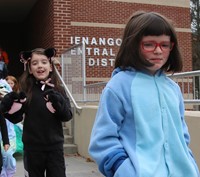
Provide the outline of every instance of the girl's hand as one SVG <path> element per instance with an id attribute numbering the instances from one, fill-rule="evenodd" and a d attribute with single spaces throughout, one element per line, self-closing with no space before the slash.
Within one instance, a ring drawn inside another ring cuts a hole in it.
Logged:
<path id="1" fill-rule="evenodd" d="M 62 109 L 64 103 L 65 105 L 65 100 L 63 96 L 61 95 L 62 94 L 52 89 L 49 90 L 45 91 L 44 93 L 44 97 L 47 102 L 46 105 L 49 111 L 53 113 L 55 113 L 55 112 L 60 110 L 61 109 Z"/>
<path id="2" fill-rule="evenodd" d="M 7 113 L 12 114 L 20 110 L 22 106 L 22 105 L 26 100 L 26 96 L 24 92 L 20 92 L 19 94 L 15 92 L 11 92 L 7 94 L 6 94 L 2 100 L 0 107 L 1 112 L 3 113 Z"/>
<path id="3" fill-rule="evenodd" d="M 66 97 L 64 96 L 59 92 L 52 89 L 44 92 L 44 99 L 47 101 L 46 104 L 47 107 L 50 112 L 55 113 L 56 117 L 60 119 L 62 121 L 68 121 L 72 119 L 72 114 L 71 107 L 69 99 L 66 94 Z"/>
<path id="4" fill-rule="evenodd" d="M 4 150 L 7 151 L 9 149 L 10 145 L 9 144 L 5 144 L 4 146 Z"/>

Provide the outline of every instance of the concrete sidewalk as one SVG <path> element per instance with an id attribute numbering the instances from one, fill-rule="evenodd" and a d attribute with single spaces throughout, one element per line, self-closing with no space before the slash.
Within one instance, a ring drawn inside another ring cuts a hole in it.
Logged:
<path id="1" fill-rule="evenodd" d="M 87 159 L 84 158 L 77 155 L 71 155 L 69 156 L 65 156 L 66 168 L 67 169 L 66 171 L 67 177 L 103 177 L 98 170 L 98 169 L 97 165 L 93 162 L 88 162 Z M 17 157 L 16 156 L 17 164 L 17 171 L 14 177 L 24 177 L 23 162 L 23 160 L 21 156 Z"/>

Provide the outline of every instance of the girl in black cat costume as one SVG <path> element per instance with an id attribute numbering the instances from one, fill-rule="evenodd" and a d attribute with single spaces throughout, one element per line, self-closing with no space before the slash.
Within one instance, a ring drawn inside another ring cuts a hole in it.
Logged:
<path id="1" fill-rule="evenodd" d="M 24 144 L 24 158 L 25 176 L 30 177 L 44 177 L 46 173 L 46 177 L 66 177 L 65 170 L 65 164 L 63 150 L 64 137 L 63 134 L 62 122 L 69 121 L 72 117 L 70 102 L 63 89 L 55 72 L 55 67 L 52 61 L 52 57 L 55 56 L 55 48 L 44 49 L 38 48 L 31 51 L 21 52 L 21 60 L 24 64 L 25 70 L 19 81 L 20 85 L 20 93 L 11 92 L 4 97 L 1 104 L 1 110 L 5 115 L 5 117 L 14 123 L 22 121 L 24 116 L 24 126 L 22 139 Z"/>

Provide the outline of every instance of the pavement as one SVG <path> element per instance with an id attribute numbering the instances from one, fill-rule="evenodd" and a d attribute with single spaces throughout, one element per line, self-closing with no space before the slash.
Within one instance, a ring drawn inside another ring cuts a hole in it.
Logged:
<path id="1" fill-rule="evenodd" d="M 69 156 L 65 156 L 66 169 L 66 173 L 67 177 L 103 177 L 99 171 L 98 172 L 98 168 L 96 164 L 88 159 L 86 159 L 78 155 L 67 155 Z M 17 170 L 15 175 L 13 176 L 16 177 L 24 177 L 23 162 L 22 156 L 16 156 L 17 166 Z"/>

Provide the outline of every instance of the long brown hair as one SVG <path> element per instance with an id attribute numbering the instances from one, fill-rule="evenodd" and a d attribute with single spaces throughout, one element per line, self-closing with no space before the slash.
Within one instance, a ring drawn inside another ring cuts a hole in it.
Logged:
<path id="1" fill-rule="evenodd" d="M 145 69 L 145 67 L 151 66 L 154 65 L 149 62 L 142 56 L 140 52 L 140 48 L 142 37 L 150 35 L 153 36 L 166 35 L 170 36 L 170 40 L 174 43 L 174 46 L 165 65 L 164 64 L 162 68 L 160 68 L 166 71 L 178 72 L 182 70 L 182 58 L 178 44 L 176 33 L 173 24 L 170 20 L 158 13 L 154 12 L 150 12 L 138 11 L 131 16 L 127 23 L 126 27 L 125 27 L 122 39 L 122 43 L 119 49 L 119 51 L 116 57 L 115 66 L 115 68 L 119 67 L 123 69 L 127 68 L 128 67 L 133 67 L 138 70 Z"/>

